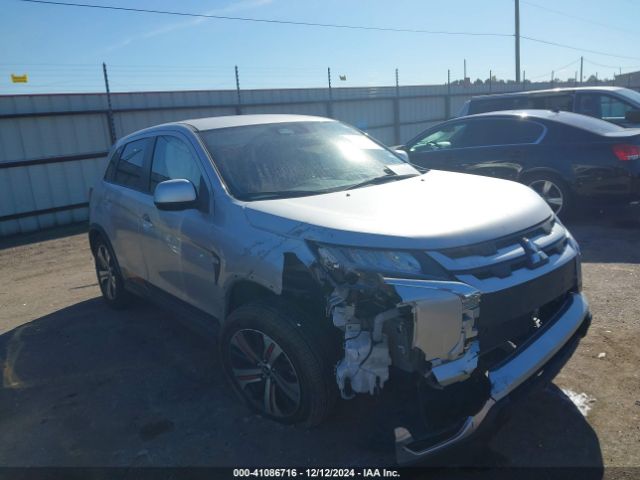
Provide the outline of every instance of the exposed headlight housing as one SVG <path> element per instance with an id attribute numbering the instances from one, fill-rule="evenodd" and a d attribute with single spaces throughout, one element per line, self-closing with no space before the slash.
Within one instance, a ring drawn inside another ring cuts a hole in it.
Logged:
<path id="1" fill-rule="evenodd" d="M 449 279 L 450 277 L 442 267 L 424 253 L 396 250 L 385 250 L 348 247 L 321 244 L 316 246 L 316 251 L 322 265 L 331 272 L 361 271 L 378 273 L 390 276 L 397 276 L 401 275 L 413 277 L 425 277 L 441 279 Z"/>

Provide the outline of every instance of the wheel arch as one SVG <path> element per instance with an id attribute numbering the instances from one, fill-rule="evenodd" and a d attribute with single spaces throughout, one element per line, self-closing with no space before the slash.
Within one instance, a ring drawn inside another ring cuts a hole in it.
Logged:
<path id="1" fill-rule="evenodd" d="M 98 239 L 102 238 L 108 245 L 112 252 L 114 252 L 113 247 L 109 238 L 106 232 L 100 225 L 96 224 L 91 224 L 89 228 L 88 234 L 90 247 L 92 254 L 95 254 L 95 250 L 97 243 Z"/>
<path id="2" fill-rule="evenodd" d="M 573 194 L 577 193 L 575 182 L 576 180 L 572 173 L 571 175 L 556 169 L 548 167 L 538 167 L 534 168 L 528 169 L 520 173 L 518 180 L 521 183 L 526 185 L 527 180 L 534 178 L 538 175 L 550 175 L 562 181 L 568 190 Z"/>
<path id="3" fill-rule="evenodd" d="M 280 289 L 276 290 L 275 286 L 268 283 L 264 283 L 254 278 L 240 278 L 233 282 L 226 290 L 225 301 L 224 318 L 240 306 L 252 301 L 270 298 L 285 301 L 299 307 L 316 315 L 325 315 L 326 297 L 323 287 L 311 270 L 294 252 L 284 252 L 281 273 Z"/>
<path id="4" fill-rule="evenodd" d="M 553 168 L 547 167 L 536 167 L 528 169 L 521 171 L 517 180 L 523 184 L 526 180 L 541 174 L 550 175 L 554 176 L 562 180 L 569 185 L 570 185 L 572 179 L 570 178 L 564 173 L 559 170 Z"/>

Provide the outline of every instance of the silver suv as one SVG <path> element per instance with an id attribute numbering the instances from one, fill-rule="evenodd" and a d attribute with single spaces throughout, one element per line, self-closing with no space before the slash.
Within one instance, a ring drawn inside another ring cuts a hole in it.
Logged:
<path id="1" fill-rule="evenodd" d="M 248 115 L 191 120 L 152 127 L 121 139 L 113 148 L 104 178 L 92 191 L 90 203 L 90 240 L 100 287 L 108 305 L 124 308 L 133 292 L 170 306 L 192 321 L 221 324 L 219 339 L 220 362 L 235 391 L 249 406 L 268 417 L 284 423 L 318 424 L 326 418 L 337 397 L 348 399 L 360 394 L 392 395 L 403 384 L 416 396 L 404 410 L 417 412 L 394 424 L 398 461 L 411 462 L 467 438 L 514 394 L 541 378 L 551 378 L 570 355 L 591 321 L 581 289 L 580 248 L 537 193 L 515 182 L 441 171 L 419 171 L 402 156 L 346 124 L 324 118 L 288 115 Z"/>

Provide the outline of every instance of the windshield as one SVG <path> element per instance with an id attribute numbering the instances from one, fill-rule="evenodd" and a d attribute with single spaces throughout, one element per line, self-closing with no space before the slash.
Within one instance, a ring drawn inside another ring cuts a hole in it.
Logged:
<path id="1" fill-rule="evenodd" d="M 380 178 L 399 179 L 418 172 L 394 154 L 358 131 L 341 123 L 332 121 L 298 122 L 262 124 L 217 129 L 199 132 L 232 195 L 238 199 L 251 200 L 320 194 L 344 189 L 358 185 L 365 186 Z"/>
<path id="2" fill-rule="evenodd" d="M 622 89 L 615 92 L 617 93 L 624 97 L 625 97 L 635 103 L 634 107 L 640 109 L 640 93 L 636 91 L 628 89 Z"/>

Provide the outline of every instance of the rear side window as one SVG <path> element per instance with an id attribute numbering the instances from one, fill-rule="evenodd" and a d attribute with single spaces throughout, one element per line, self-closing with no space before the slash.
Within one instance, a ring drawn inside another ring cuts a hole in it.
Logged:
<path id="1" fill-rule="evenodd" d="M 143 167 L 147 145 L 148 145 L 148 139 L 141 139 L 129 143 L 124 146 L 115 170 L 113 181 L 121 185 L 137 189 L 140 189 L 140 180 L 143 174 Z"/>
<path id="2" fill-rule="evenodd" d="M 484 113 L 494 111 L 519 109 L 528 108 L 526 98 L 518 98 L 509 97 L 505 98 L 499 98 L 471 101 L 471 105 L 469 107 L 469 114 Z"/>
<path id="3" fill-rule="evenodd" d="M 573 111 L 573 96 L 568 94 L 564 94 L 562 95 L 557 95 L 533 97 L 533 100 L 531 108 L 540 109 L 545 109 L 557 111 Z"/>
<path id="4" fill-rule="evenodd" d="M 472 147 L 502 145 L 527 144 L 535 143 L 540 138 L 544 131 L 544 126 L 524 119 L 517 119 L 480 119 L 470 122 L 462 138 L 462 146 L 467 147 Z"/>
<path id="5" fill-rule="evenodd" d="M 519 95 L 510 97 L 498 98 L 489 98 L 472 101 L 469 111 L 470 114 L 481 113 L 504 110 L 541 109 L 568 111 L 573 111 L 573 97 L 571 94 L 537 95 Z"/>

